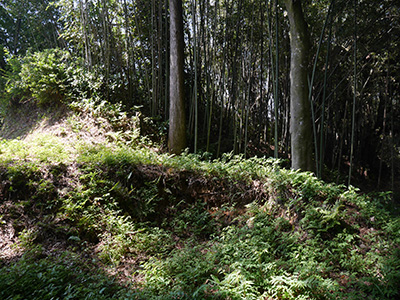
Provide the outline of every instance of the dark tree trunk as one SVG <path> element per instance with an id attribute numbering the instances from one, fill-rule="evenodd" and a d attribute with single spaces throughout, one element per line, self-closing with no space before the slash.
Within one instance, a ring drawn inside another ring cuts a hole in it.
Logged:
<path id="1" fill-rule="evenodd" d="M 308 56 L 310 45 L 307 27 L 304 17 L 300 0 L 285 0 L 287 10 L 290 24 L 290 42 L 291 54 L 290 77 L 291 82 L 290 87 L 290 107 L 291 117 L 290 122 L 291 144 L 291 157 L 293 169 L 300 169 L 304 171 L 310 171 L 314 169 L 312 146 L 312 133 L 310 109 L 310 104 L 308 100 L 308 83 L 307 76 L 309 60 Z"/>

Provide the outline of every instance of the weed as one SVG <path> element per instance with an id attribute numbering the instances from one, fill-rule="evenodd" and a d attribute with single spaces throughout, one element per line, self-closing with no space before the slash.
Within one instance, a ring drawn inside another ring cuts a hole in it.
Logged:
<path id="1" fill-rule="evenodd" d="M 176 234 L 183 237 L 191 236 L 193 235 L 197 237 L 206 237 L 213 233 L 215 228 L 214 220 L 209 213 L 206 208 L 206 204 L 203 202 L 197 201 L 193 204 L 187 204 L 182 200 L 176 205 L 171 206 L 170 210 L 170 214 L 173 216 L 171 221 L 166 218 L 164 226 L 170 228 Z"/>
<path id="2" fill-rule="evenodd" d="M 105 299 L 126 299 L 132 293 L 128 289 L 118 286 L 115 281 L 102 272 L 94 271 L 94 266 L 83 264 L 80 258 L 70 253 L 65 252 L 58 258 L 32 259 L 27 255 L 17 263 L 9 267 L 5 266 L 0 269 L 0 298 L 3 299 Z"/>
<path id="3" fill-rule="evenodd" d="M 200 295 L 204 293 L 209 278 L 211 274 L 216 274 L 217 271 L 214 264 L 215 260 L 215 249 L 210 245 L 189 245 L 188 243 L 187 247 L 173 251 L 165 260 L 159 259 L 151 259 L 143 264 L 143 273 L 146 280 L 144 285 L 145 289 L 153 294 L 162 294 L 168 297 L 172 293 L 185 295 L 184 299 L 203 299 Z"/>

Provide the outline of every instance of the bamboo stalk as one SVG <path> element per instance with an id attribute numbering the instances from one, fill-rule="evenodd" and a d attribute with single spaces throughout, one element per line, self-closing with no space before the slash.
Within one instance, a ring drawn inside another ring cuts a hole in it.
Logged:
<path id="1" fill-rule="evenodd" d="M 320 151 L 319 160 L 320 158 L 319 166 L 319 170 L 317 173 L 321 178 L 322 176 L 323 167 L 324 159 L 324 125 L 325 111 L 326 93 L 327 77 L 329 60 L 330 56 L 331 44 L 332 31 L 332 27 L 333 17 L 332 19 L 333 12 L 334 0 L 332 0 L 331 5 L 328 11 L 328 16 L 330 16 L 330 25 L 328 38 L 327 43 L 327 52 L 325 62 L 324 78 L 323 89 L 323 96 L 321 114 L 321 118 L 320 141 Z"/>
<path id="2" fill-rule="evenodd" d="M 349 173 L 348 182 L 348 186 L 350 186 L 351 182 L 351 178 L 353 163 L 354 142 L 355 130 L 355 113 L 356 103 L 357 81 L 357 16 L 356 12 L 357 6 L 357 0 L 354 0 L 354 91 L 353 96 L 352 117 L 351 141 L 350 160 Z"/>

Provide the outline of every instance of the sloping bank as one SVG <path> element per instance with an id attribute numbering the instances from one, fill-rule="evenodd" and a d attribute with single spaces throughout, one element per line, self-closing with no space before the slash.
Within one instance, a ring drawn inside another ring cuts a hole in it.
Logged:
<path id="1" fill-rule="evenodd" d="M 0 222 L 1 242 L 0 299 L 363 299 L 395 299 L 399 297 L 400 267 L 400 223 L 389 194 L 363 195 L 355 189 L 325 183 L 308 174 L 281 169 L 278 161 L 261 158 L 244 159 L 238 156 L 226 155 L 217 161 L 194 155 L 171 156 L 159 153 L 153 144 L 126 143 L 123 133 L 113 134 L 107 129 L 93 142 L 81 137 L 87 122 L 70 115 L 56 131 L 30 132 L 24 139 L 4 140 L 0 141 Z"/>

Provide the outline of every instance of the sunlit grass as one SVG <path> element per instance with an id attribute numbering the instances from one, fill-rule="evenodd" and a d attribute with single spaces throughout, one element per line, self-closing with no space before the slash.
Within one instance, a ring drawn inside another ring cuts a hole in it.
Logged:
<path id="1" fill-rule="evenodd" d="M 66 145 L 62 139 L 53 135 L 44 133 L 36 133 L 25 139 L 5 140 L 0 140 L 0 158 L 2 161 L 25 160 L 35 161 L 44 163 L 67 162 L 72 160 L 76 155 L 76 149 L 70 145 Z"/>

